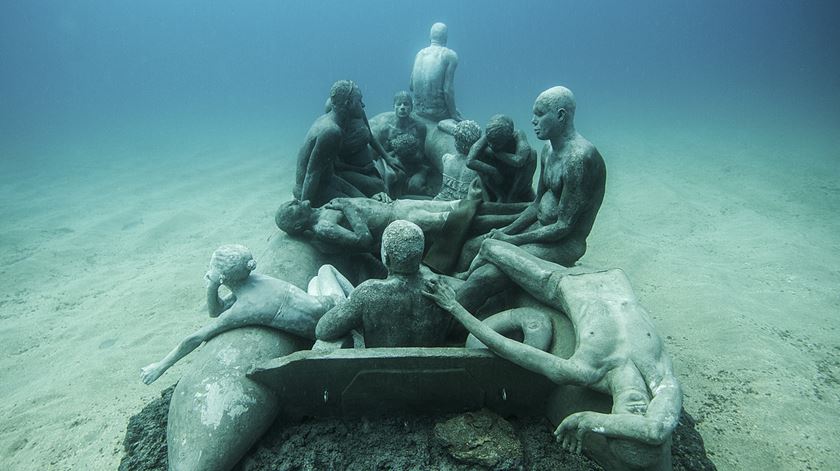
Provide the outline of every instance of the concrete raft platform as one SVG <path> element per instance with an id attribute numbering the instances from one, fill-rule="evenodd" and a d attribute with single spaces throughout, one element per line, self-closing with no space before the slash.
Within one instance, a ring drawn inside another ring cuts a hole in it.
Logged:
<path id="1" fill-rule="evenodd" d="M 515 365 L 483 349 L 447 348 L 369 348 L 365 349 L 341 349 L 330 352 L 302 351 L 257 364 L 247 376 L 273 389 L 278 396 L 282 414 L 289 417 L 374 416 L 396 414 L 429 414 L 465 412 L 485 407 L 503 415 L 542 415 L 546 414 L 547 400 L 555 386 L 545 378 Z"/>

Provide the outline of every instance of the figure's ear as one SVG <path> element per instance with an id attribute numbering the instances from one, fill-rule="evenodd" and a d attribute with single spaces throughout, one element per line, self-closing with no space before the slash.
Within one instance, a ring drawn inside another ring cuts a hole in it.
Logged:
<path id="1" fill-rule="evenodd" d="M 557 116 L 559 120 L 563 121 L 565 119 L 567 112 L 565 109 L 566 108 L 560 108 L 557 112 Z"/>

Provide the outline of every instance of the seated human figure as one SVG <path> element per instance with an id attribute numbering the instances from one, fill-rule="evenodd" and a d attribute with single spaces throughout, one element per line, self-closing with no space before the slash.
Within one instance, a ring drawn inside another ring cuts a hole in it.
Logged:
<path id="1" fill-rule="evenodd" d="M 454 133 L 456 154 L 445 154 L 442 158 L 443 174 L 441 188 L 435 199 L 446 201 L 452 200 L 467 199 L 474 181 L 478 178 L 478 173 L 467 166 L 467 157 L 471 147 L 481 138 L 481 128 L 475 121 L 465 120 L 459 122 L 455 127 Z"/>
<path id="2" fill-rule="evenodd" d="M 399 163 L 382 149 L 378 142 L 372 138 L 364 108 L 361 91 L 356 84 L 348 80 L 340 80 L 332 86 L 326 112 L 311 125 L 297 158 L 296 182 L 292 194 L 297 198 L 311 201 L 314 205 L 319 206 L 336 197 L 354 197 L 369 196 L 385 190 L 385 182 L 376 167 L 375 162 L 381 159 L 399 168 Z M 371 153 L 371 149 L 377 153 L 376 159 Z"/>
<path id="3" fill-rule="evenodd" d="M 424 234 L 420 227 L 408 221 L 398 220 L 389 224 L 382 234 L 382 260 L 388 271 L 388 276 L 385 280 L 373 279 L 361 283 L 350 295 L 347 301 L 328 311 L 317 324 L 316 335 L 318 340 L 335 341 L 349 334 L 353 329 L 362 328 L 365 347 L 431 347 L 444 345 L 451 319 L 438 305 L 425 297 L 422 292 L 426 283 L 438 277 L 426 269 L 421 269 L 421 260 L 424 249 Z"/>
<path id="4" fill-rule="evenodd" d="M 383 232 L 388 225 L 397 220 L 407 220 L 417 225 L 431 237 L 440 235 L 449 217 L 460 215 L 461 201 L 403 200 L 384 201 L 372 198 L 338 198 L 319 208 L 313 208 L 308 201 L 292 200 L 282 204 L 276 213 L 275 222 L 280 229 L 291 235 L 298 235 L 308 239 L 323 253 L 377 253 Z M 528 204 L 504 204 L 494 203 L 480 206 L 470 222 L 469 235 L 485 234 L 494 228 L 501 227 L 515 220 Z"/>
<path id="5" fill-rule="evenodd" d="M 443 23 L 438 22 L 432 25 L 430 32 L 430 45 L 417 53 L 413 66 L 410 78 L 410 89 L 413 94 L 417 114 L 422 117 L 436 122 L 447 119 L 462 120 L 461 116 L 455 105 L 454 78 L 458 62 L 458 56 L 454 51 L 446 47 L 448 38 L 448 27 Z"/>
<path id="6" fill-rule="evenodd" d="M 207 283 L 207 304 L 210 317 L 217 318 L 211 323 L 186 337 L 164 358 L 143 368 L 140 376 L 144 383 L 151 384 L 169 368 L 204 342 L 226 331 L 245 326 L 261 326 L 270 327 L 309 339 L 314 339 L 316 324 L 325 312 L 344 300 L 353 288 L 351 283 L 330 265 L 323 265 L 309 285 L 308 293 L 285 281 L 261 274 L 251 273 L 257 265 L 247 248 L 240 245 L 223 245 L 212 254 L 209 269 L 205 276 Z M 219 295 L 219 288 L 223 285 L 232 292 L 222 299 Z"/>
<path id="7" fill-rule="evenodd" d="M 409 197 L 418 198 L 434 196 L 435 192 L 431 187 L 430 183 L 432 170 L 427 164 L 423 156 L 419 142 L 415 137 L 409 134 L 402 134 L 390 139 L 390 146 L 394 155 L 400 162 L 405 170 L 396 181 L 392 188 L 391 197 Z"/>
<path id="8" fill-rule="evenodd" d="M 549 141 L 542 151 L 540 175 L 536 199 L 513 223 L 490 234 L 490 238 L 511 243 L 542 259 L 570 267 L 586 252 L 586 241 L 604 197 L 606 177 L 606 170 L 603 158 L 595 147 L 575 130 L 574 117 L 576 106 L 574 95 L 568 88 L 557 86 L 543 92 L 537 98 L 533 108 L 534 116 L 532 120 L 537 138 Z M 484 264 L 477 258 L 461 277 L 467 279 L 463 289 L 459 290 L 459 302 L 470 310 L 477 310 L 487 298 L 504 290 L 510 284 L 507 278 L 494 264 Z M 479 246 L 468 243 L 462 254 L 462 259 L 470 259 Z"/>
<path id="9" fill-rule="evenodd" d="M 522 249 L 501 241 L 485 240 L 478 257 L 498 268 L 532 296 L 552 307 L 562 310 L 573 324 L 576 337 L 575 352 L 567 360 L 503 337 L 472 316 L 457 300 L 451 287 L 433 280 L 427 287 L 427 295 L 454 316 L 476 337 L 498 355 L 525 368 L 543 375 L 556 383 L 578 385 L 611 395 L 613 400 L 612 413 L 579 412 L 566 417 L 556 429 L 555 435 L 565 448 L 580 453 L 584 436 L 589 433 L 607 436 L 611 451 L 620 457 L 626 451 L 639 458 L 640 443 L 654 448 L 640 447 L 651 459 L 657 459 L 678 423 L 682 405 L 682 391 L 669 358 L 647 312 L 639 302 L 625 274 L 619 269 L 591 272 L 577 273 L 560 265 L 542 260 Z"/>
<path id="10" fill-rule="evenodd" d="M 532 185 L 533 178 L 536 168 L 536 153 L 529 145 L 525 133 L 515 129 L 511 118 L 501 114 L 491 117 L 485 128 L 485 134 L 471 147 L 467 160 L 467 166 L 478 173 L 481 179 L 483 190 L 483 200 L 498 202 L 533 202 L 535 195 Z"/>
<path id="11" fill-rule="evenodd" d="M 413 104 L 411 94 L 406 91 L 399 91 L 394 96 L 393 101 L 394 111 L 381 114 L 372 119 L 370 123 L 373 136 L 382 146 L 386 152 L 393 152 L 391 142 L 394 138 L 404 135 L 410 135 L 418 140 L 418 146 L 421 151 L 424 147 L 427 131 L 425 126 L 412 116 Z"/>

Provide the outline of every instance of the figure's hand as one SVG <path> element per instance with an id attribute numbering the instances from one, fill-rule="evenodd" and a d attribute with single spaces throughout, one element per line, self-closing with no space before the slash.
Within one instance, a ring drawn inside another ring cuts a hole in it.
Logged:
<path id="1" fill-rule="evenodd" d="M 405 173 L 405 169 L 401 161 L 392 155 L 387 153 L 386 152 L 385 157 L 385 162 L 389 165 L 395 170 L 399 172 Z"/>
<path id="2" fill-rule="evenodd" d="M 140 376 L 143 383 L 148 385 L 155 381 L 163 372 L 160 368 L 158 363 L 153 363 L 141 369 L 141 373 Z"/>
<path id="3" fill-rule="evenodd" d="M 511 240 L 511 236 L 507 234 L 501 229 L 492 229 L 488 235 L 487 238 L 501 241 L 505 242 L 509 242 Z"/>
<path id="4" fill-rule="evenodd" d="M 389 203 L 393 202 L 392 198 L 386 193 L 385 192 L 381 192 L 373 195 L 371 198 L 377 201 L 379 201 L 385 203 Z"/>
<path id="5" fill-rule="evenodd" d="M 564 419 L 554 432 L 555 437 L 557 442 L 561 443 L 561 446 L 568 451 L 580 454 L 582 450 L 583 442 L 586 433 L 591 431 L 596 427 L 595 414 L 591 412 L 586 411 L 573 414 Z"/>
<path id="6" fill-rule="evenodd" d="M 210 270 L 204 275 L 204 279 L 206 283 L 208 288 L 218 288 L 221 284 L 221 274 L 214 270 Z"/>
<path id="7" fill-rule="evenodd" d="M 445 281 L 438 279 L 434 279 L 426 282 L 425 287 L 426 290 L 422 292 L 423 295 L 432 300 L 442 308 L 449 311 L 455 306 L 457 302 L 455 292 Z"/>
<path id="8" fill-rule="evenodd" d="M 333 199 L 323 205 L 324 210 L 325 209 L 338 210 L 342 210 L 344 206 L 344 202 L 342 200 L 338 199 Z"/>

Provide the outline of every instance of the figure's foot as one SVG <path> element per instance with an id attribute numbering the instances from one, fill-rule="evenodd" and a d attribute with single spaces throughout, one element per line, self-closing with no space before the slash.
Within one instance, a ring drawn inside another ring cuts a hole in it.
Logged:
<path id="1" fill-rule="evenodd" d="M 148 385 L 152 383 L 162 375 L 165 370 L 159 363 L 153 363 L 141 369 L 141 373 L 140 375 L 143 382 Z"/>
<path id="2" fill-rule="evenodd" d="M 462 280 L 466 280 L 469 276 L 472 270 L 469 270 L 462 272 L 451 275 L 455 278 Z"/>

